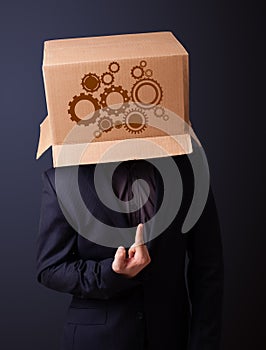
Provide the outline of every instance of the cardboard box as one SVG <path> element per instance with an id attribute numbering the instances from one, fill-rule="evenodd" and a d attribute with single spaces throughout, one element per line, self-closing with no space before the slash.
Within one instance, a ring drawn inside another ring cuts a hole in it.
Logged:
<path id="1" fill-rule="evenodd" d="M 48 117 L 42 122 L 37 158 L 52 145 L 53 163 L 55 167 L 61 166 L 157 157 L 193 152 L 188 128 L 189 113 L 188 53 L 171 32 L 154 32 L 152 33 L 130 34 L 100 37 L 80 38 L 46 41 L 44 45 L 43 72 L 48 113 Z"/>

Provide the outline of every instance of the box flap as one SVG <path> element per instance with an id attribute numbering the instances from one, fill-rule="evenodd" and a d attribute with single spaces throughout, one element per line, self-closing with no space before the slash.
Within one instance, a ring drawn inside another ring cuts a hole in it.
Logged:
<path id="1" fill-rule="evenodd" d="M 37 152 L 36 159 L 39 159 L 42 154 L 52 145 L 52 140 L 50 126 L 50 121 L 48 116 L 47 116 L 40 125 L 40 134 L 38 148 Z"/>

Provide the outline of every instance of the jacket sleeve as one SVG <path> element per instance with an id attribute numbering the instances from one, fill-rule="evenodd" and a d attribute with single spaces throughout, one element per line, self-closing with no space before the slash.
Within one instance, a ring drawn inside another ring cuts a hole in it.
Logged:
<path id="1" fill-rule="evenodd" d="M 37 277 L 38 281 L 47 287 L 60 292 L 70 293 L 81 298 L 86 298 L 107 299 L 119 293 L 136 286 L 140 283 L 135 279 L 129 279 L 114 272 L 112 268 L 113 257 L 108 258 L 100 261 L 88 260 L 83 260 L 79 258 L 76 250 L 77 234 L 67 221 L 64 216 L 59 205 L 55 190 L 46 171 L 43 174 L 43 186 L 39 230 L 37 241 Z"/>
<path id="2" fill-rule="evenodd" d="M 221 346 L 222 310 L 223 302 L 223 288 L 224 278 L 223 255 L 220 227 L 214 198 L 211 188 L 210 190 L 207 201 L 201 217 L 196 224 L 188 234 L 188 265 L 187 274 L 188 286 L 192 310 L 190 330 L 190 337 L 189 350 L 219 350 Z"/>

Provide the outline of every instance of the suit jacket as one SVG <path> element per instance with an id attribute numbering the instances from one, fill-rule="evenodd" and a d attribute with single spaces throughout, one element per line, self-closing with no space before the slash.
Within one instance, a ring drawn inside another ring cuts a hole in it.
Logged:
<path id="1" fill-rule="evenodd" d="M 222 313 L 223 283 L 223 256 L 219 223 L 214 198 L 210 188 L 206 205 L 200 218 L 191 230 L 186 234 L 181 234 L 181 228 L 192 200 L 194 188 L 193 172 L 187 156 L 177 156 L 173 158 L 179 169 L 183 183 L 183 198 L 181 207 L 173 221 L 163 233 L 147 243 L 152 262 L 136 277 L 129 279 L 114 272 L 111 266 L 116 249 L 96 244 L 80 235 L 67 221 L 59 204 L 55 188 L 55 169 L 50 169 L 43 174 L 43 189 L 39 233 L 37 243 L 37 279 L 47 287 L 73 295 L 68 311 L 62 342 L 62 350 L 142 350 L 146 349 L 151 350 L 173 349 L 180 350 L 216 350 L 220 349 Z M 79 188 L 87 207 L 97 219 L 111 226 L 126 227 L 126 214 L 115 212 L 103 205 L 97 196 L 93 180 L 95 165 L 84 165 L 79 167 Z M 161 179 L 157 177 L 157 210 L 161 203 L 164 191 Z M 60 169 L 62 179 L 68 175 L 69 167 Z"/>

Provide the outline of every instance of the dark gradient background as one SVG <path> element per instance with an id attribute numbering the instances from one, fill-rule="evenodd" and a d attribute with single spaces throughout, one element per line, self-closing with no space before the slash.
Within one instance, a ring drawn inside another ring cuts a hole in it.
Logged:
<path id="1" fill-rule="evenodd" d="M 223 350 L 245 350 L 266 348 L 265 317 L 266 313 L 265 258 L 265 188 L 264 183 L 265 139 L 264 74 L 265 57 L 263 53 L 265 39 L 262 33 L 263 13 L 261 4 L 254 2 L 250 5 L 239 1 L 173 1 L 169 0 L 135 1 L 37 0 L 14 1 L 10 0 L 0 4 L 0 26 L 1 138 L 1 237 L 0 254 L 1 262 L 0 349 L 57 350 L 67 303 L 70 297 L 44 288 L 35 281 L 35 243 L 38 227 L 41 192 L 41 172 L 51 166 L 51 154 L 49 150 L 38 162 L 35 157 L 39 133 L 39 124 L 47 113 L 41 72 L 43 41 L 49 39 L 152 31 L 171 30 L 186 47 L 190 55 L 190 109 L 193 126 L 205 149 L 209 162 L 212 182 L 221 221 L 226 273 L 223 332 Z"/>

